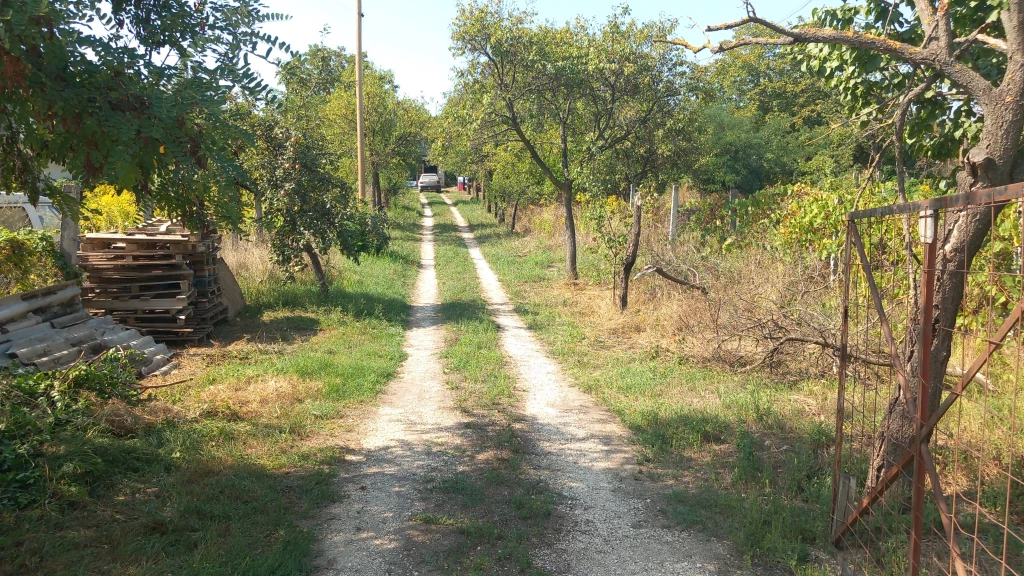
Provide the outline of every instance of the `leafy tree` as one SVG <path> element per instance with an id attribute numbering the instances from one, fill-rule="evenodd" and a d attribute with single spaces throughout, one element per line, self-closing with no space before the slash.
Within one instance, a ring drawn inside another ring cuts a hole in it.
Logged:
<path id="1" fill-rule="evenodd" d="M 78 0 L 3 2 L 0 23 L 0 161 L 0 188 L 27 192 L 34 201 L 43 192 L 74 208 L 44 172 L 50 163 L 61 165 L 87 187 L 106 182 L 120 189 L 129 189 L 194 222 L 204 219 L 203 209 L 220 213 L 221 218 L 237 218 L 237 183 L 243 177 L 229 142 L 234 140 L 225 106 L 233 89 L 251 95 L 265 95 L 268 89 L 249 66 L 249 57 L 268 58 L 275 47 L 286 51 L 289 47 L 259 30 L 263 23 L 285 17 L 265 11 L 259 0 L 208 0 L 201 2 L 166 2 Z"/>
<path id="2" fill-rule="evenodd" d="M 422 159 L 423 151 L 421 145 L 426 139 L 425 133 L 431 120 L 429 112 L 421 102 L 400 96 L 392 72 L 375 68 L 372 64 L 364 60 L 363 86 L 365 166 L 369 176 L 372 205 L 379 210 L 385 207 L 385 188 L 394 193 L 403 188 L 408 175 Z M 338 144 L 341 157 L 354 159 L 356 147 L 356 100 L 354 86 L 355 69 L 351 67 L 342 74 L 343 88 L 335 91 L 330 97 L 324 109 L 331 141 Z M 356 168 L 353 162 L 348 162 L 347 172 L 354 175 Z"/>
<path id="3" fill-rule="evenodd" d="M 289 125 L 275 109 L 265 107 L 254 112 L 248 122 L 257 138 L 241 155 L 252 176 L 251 184 L 255 194 L 264 199 L 264 216 L 260 224 L 269 234 L 275 260 L 290 276 L 307 265 L 304 256 L 313 270 L 323 294 L 329 292 L 329 282 L 320 257 L 334 249 L 357 262 L 362 254 L 382 252 L 389 241 L 386 214 L 367 210 L 361 206 L 352 189 L 344 179 L 336 175 L 333 169 L 336 159 L 330 157 L 328 145 L 318 133 L 304 133 Z"/>
<path id="4" fill-rule="evenodd" d="M 958 193 L 1024 181 L 1024 164 L 1017 161 L 1024 124 L 1024 70 L 1024 0 L 985 0 L 974 2 L 867 0 L 814 11 L 812 21 L 797 27 L 787 27 L 759 17 L 748 1 L 745 16 L 737 21 L 707 28 L 709 32 L 756 25 L 771 32 L 770 36 L 745 35 L 716 44 L 694 45 L 682 40 L 670 41 L 696 52 L 704 50 L 720 53 L 749 46 L 803 46 L 807 68 L 830 79 L 832 86 L 853 109 L 861 107 L 861 114 L 881 114 L 880 110 L 891 110 L 901 191 L 903 176 L 902 156 L 906 146 L 932 159 L 950 159 L 963 152 L 961 169 L 955 174 Z M 996 206 L 993 214 L 986 210 L 948 211 L 938 232 L 934 318 L 930 356 L 933 391 L 938 389 L 951 355 L 952 337 L 965 292 L 966 276 L 954 270 L 970 269 L 1002 207 Z M 906 394 L 897 387 L 882 423 L 867 485 L 873 486 L 913 437 L 915 416 L 909 408 L 916 403 L 916 390 Z M 902 361 L 908 374 L 920 374 L 920 334 L 911 331 L 905 342 Z M 911 322 L 921 325 L 920 294 Z M 941 394 L 931 394 L 929 410 L 936 410 Z M 893 105 L 878 107 L 880 96 Z"/>
<path id="5" fill-rule="evenodd" d="M 432 120 L 432 143 L 429 155 L 431 162 L 457 174 L 473 177 L 480 181 L 483 175 L 493 170 L 493 158 L 498 147 L 510 142 L 504 129 L 490 117 L 479 113 L 486 105 L 482 93 L 471 90 L 467 82 L 460 82 L 448 96 L 441 114 Z M 533 160 L 527 159 L 526 164 L 531 164 Z"/>
<path id="6" fill-rule="evenodd" d="M 602 27 L 581 19 L 559 26 L 536 23 L 534 12 L 519 8 L 512 0 L 472 0 L 459 6 L 453 30 L 453 54 L 467 62 L 459 72 L 459 90 L 480 94 L 478 113 L 487 119 L 482 123 L 501 129 L 495 136 L 518 142 L 561 196 L 565 222 L 567 277 L 578 280 L 575 218 L 573 210 L 577 181 L 589 171 L 596 158 L 635 139 L 647 127 L 665 121 L 679 92 L 677 81 L 685 68 L 683 59 L 652 43 L 653 38 L 665 36 L 676 27 L 673 21 L 639 23 L 629 17 L 627 8 L 611 16 Z"/>
<path id="7" fill-rule="evenodd" d="M 697 143 L 697 159 L 689 173 L 690 180 L 703 190 L 715 191 L 733 188 L 749 194 L 768 186 L 800 179 L 819 180 L 849 171 L 857 160 L 864 161 L 867 146 L 856 127 L 845 121 L 846 108 L 825 80 L 802 69 L 800 59 L 783 47 L 757 44 L 726 52 L 705 65 L 696 68 L 687 83 L 687 91 L 694 97 L 697 110 L 691 116 L 691 136 Z M 749 24 L 736 30 L 733 37 L 751 36 L 770 38 L 770 33 Z M 809 165 L 814 165 L 812 172 L 804 169 Z"/>

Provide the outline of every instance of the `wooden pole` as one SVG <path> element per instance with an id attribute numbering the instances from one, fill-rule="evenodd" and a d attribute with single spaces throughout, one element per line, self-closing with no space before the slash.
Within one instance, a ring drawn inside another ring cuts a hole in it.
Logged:
<path id="1" fill-rule="evenodd" d="M 915 576 L 921 573 L 921 564 L 923 540 L 925 481 L 926 469 L 922 451 L 926 450 L 923 428 L 929 417 L 930 394 L 932 333 L 936 252 L 936 244 L 934 234 L 936 218 L 935 211 L 922 212 L 921 239 L 924 244 L 924 258 L 922 280 L 922 294 L 920 346 L 921 353 L 919 390 L 917 400 L 918 417 L 915 426 L 915 436 L 918 440 L 914 463 L 911 514 L 912 522 L 910 540 L 910 575 Z"/>
<path id="2" fill-rule="evenodd" d="M 679 195 L 679 186 L 675 183 L 672 187 L 670 220 L 669 239 L 671 242 L 675 239 L 677 228 L 677 219 Z"/>
<path id="3" fill-rule="evenodd" d="M 730 231 L 735 232 L 737 228 L 737 216 L 734 204 L 739 198 L 739 192 L 735 189 L 730 189 L 729 193 Z"/>
<path id="4" fill-rule="evenodd" d="M 358 196 L 359 200 L 365 200 L 364 165 L 364 128 L 363 105 L 363 60 L 361 22 L 363 15 L 361 11 L 361 0 L 356 0 L 357 16 L 356 45 L 356 97 L 357 109 L 356 113 L 357 123 L 357 166 Z"/>

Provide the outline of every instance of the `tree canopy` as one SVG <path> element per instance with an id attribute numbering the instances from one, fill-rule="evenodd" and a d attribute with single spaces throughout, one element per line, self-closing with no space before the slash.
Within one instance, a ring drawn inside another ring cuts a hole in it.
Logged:
<path id="1" fill-rule="evenodd" d="M 268 88 L 250 67 L 249 58 L 269 58 L 275 49 L 289 51 L 289 46 L 260 31 L 261 24 L 285 17 L 265 10 L 258 0 L 211 0 L 204 2 L 102 2 L 95 0 L 4 2 L 0 30 L 0 111 L 4 123 L 0 128 L 0 188 L 28 193 L 33 200 L 41 194 L 60 194 L 45 170 L 50 163 L 59 165 L 87 187 L 100 182 L 130 189 L 181 216 L 194 217 L 197 203 L 218 211 L 229 221 L 234 219 L 240 171 L 231 143 L 235 140 L 226 104 L 232 90 L 255 96 L 266 96 Z"/>
<path id="2" fill-rule="evenodd" d="M 452 53 L 466 63 L 458 72 L 456 91 L 477 92 L 479 97 L 468 100 L 478 105 L 475 112 L 495 143 L 517 142 L 560 196 L 564 207 L 566 245 L 566 270 L 570 279 L 577 279 L 576 236 L 573 208 L 577 181 L 587 177 L 605 154 L 651 139 L 654 128 L 663 124 L 679 97 L 678 82 L 687 65 L 680 56 L 653 43 L 653 39 L 667 35 L 676 27 L 673 21 L 636 22 L 625 7 L 608 18 L 602 25 L 580 18 L 560 26 L 537 22 L 535 13 L 508 0 L 473 0 L 459 6 L 452 34 Z"/>

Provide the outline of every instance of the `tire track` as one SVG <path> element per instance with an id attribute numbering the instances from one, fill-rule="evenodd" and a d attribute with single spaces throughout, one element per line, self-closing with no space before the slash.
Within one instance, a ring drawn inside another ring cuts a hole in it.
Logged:
<path id="1" fill-rule="evenodd" d="M 431 499 L 425 492 L 424 478 L 456 468 L 460 460 L 452 451 L 465 443 L 465 417 L 456 410 L 442 370 L 440 356 L 445 344 L 439 309 L 438 287 L 434 261 L 433 215 L 424 195 L 419 194 L 423 212 L 420 270 L 413 295 L 409 326 L 405 337 L 404 350 L 408 356 L 381 398 L 375 415 L 364 434 L 358 456 L 350 456 L 356 467 L 342 479 L 347 497 L 327 509 L 317 573 L 325 575 L 373 575 L 422 573 L 416 543 L 423 541 L 419 525 L 410 521 Z"/>
<path id="2" fill-rule="evenodd" d="M 596 576 L 689 575 L 735 572 L 725 545 L 705 537 L 686 533 L 668 523 L 657 509 L 663 494 L 636 473 L 636 456 L 628 432 L 611 413 L 571 385 L 518 315 L 501 284 L 484 257 L 469 226 L 452 202 L 442 194 L 452 213 L 475 266 L 490 313 L 500 328 L 502 347 L 514 366 L 524 398 L 523 407 L 524 434 L 533 448 L 530 462 L 561 496 L 560 529 L 548 545 L 534 552 L 537 565 L 555 574 Z"/>

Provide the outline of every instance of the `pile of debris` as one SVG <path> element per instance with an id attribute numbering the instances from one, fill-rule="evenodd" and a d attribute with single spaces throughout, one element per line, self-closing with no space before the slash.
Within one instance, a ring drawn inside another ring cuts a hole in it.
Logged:
<path id="1" fill-rule="evenodd" d="M 68 367 L 77 362 L 91 360 L 111 349 L 133 350 L 138 353 L 133 360 L 140 376 L 167 374 L 177 366 L 170 361 L 172 354 L 165 344 L 157 344 L 152 336 L 144 336 L 137 331 L 117 324 L 111 316 L 93 317 L 83 308 L 80 298 L 81 289 L 72 281 L 28 292 L 0 298 L 0 367 L 10 367 L 15 361 L 24 366 L 33 366 L 42 371 L 56 370 Z"/>
<path id="2" fill-rule="evenodd" d="M 86 309 L 111 315 L 120 323 L 134 328 L 162 342 L 196 343 L 206 338 L 213 329 L 213 325 L 228 317 L 228 306 L 223 300 L 218 278 L 219 256 L 221 237 L 214 232 L 196 234 L 169 220 L 154 219 L 124 233 L 94 233 L 82 235 L 78 258 L 85 275 L 83 303 Z"/>

